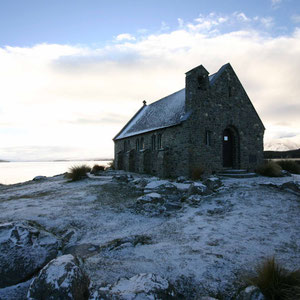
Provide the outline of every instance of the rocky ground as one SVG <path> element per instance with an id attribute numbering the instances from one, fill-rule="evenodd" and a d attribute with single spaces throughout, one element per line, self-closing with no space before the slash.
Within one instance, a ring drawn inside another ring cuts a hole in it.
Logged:
<path id="1" fill-rule="evenodd" d="M 107 171 L 77 182 L 68 182 L 62 175 L 49 178 L 39 177 L 35 180 L 20 184 L 0 186 L 0 299 L 102 299 L 200 299 L 206 295 L 220 299 L 234 299 L 239 294 L 256 294 L 255 299 L 264 299 L 252 290 L 240 292 L 244 287 L 243 278 L 252 272 L 261 259 L 273 256 L 289 270 L 300 266 L 300 184 L 300 177 L 295 175 L 279 178 L 220 179 L 213 177 L 203 182 L 194 182 L 181 178 L 171 181 L 144 175 L 132 174 L 119 171 Z M 239 299 L 250 299 L 247 295 Z"/>

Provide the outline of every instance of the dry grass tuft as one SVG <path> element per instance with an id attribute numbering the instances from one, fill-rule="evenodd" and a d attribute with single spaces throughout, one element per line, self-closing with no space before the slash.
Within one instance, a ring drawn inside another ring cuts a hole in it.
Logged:
<path id="1" fill-rule="evenodd" d="M 293 271 L 289 271 L 283 268 L 283 267 L 276 263 L 274 257 L 268 259 L 256 268 L 257 275 L 249 279 L 250 283 L 258 287 L 267 300 L 293 300 L 300 299 L 300 269 Z"/>
<path id="2" fill-rule="evenodd" d="M 105 166 L 95 164 L 92 169 L 91 172 L 93 174 L 95 174 L 101 171 L 104 171 L 105 170 Z"/>
<path id="3" fill-rule="evenodd" d="M 72 181 L 77 181 L 82 179 L 87 178 L 87 172 L 90 172 L 91 170 L 92 169 L 88 166 L 86 165 L 82 165 L 80 166 L 73 166 L 68 170 L 70 171 L 66 174 L 66 178 L 70 179 Z"/>
<path id="4" fill-rule="evenodd" d="M 276 163 L 272 161 L 267 161 L 269 162 L 266 162 L 257 168 L 256 172 L 261 175 L 271 177 L 278 177 L 282 176 L 282 168 Z"/>
<path id="5" fill-rule="evenodd" d="M 191 176 L 192 180 L 197 180 L 202 179 L 202 175 L 204 174 L 204 168 L 201 166 L 197 167 L 195 167 L 192 169 L 192 173 Z"/>
<path id="6" fill-rule="evenodd" d="M 290 160 L 279 160 L 281 161 L 276 161 L 276 162 L 282 169 L 294 174 L 300 174 L 300 166 L 296 161 Z"/>

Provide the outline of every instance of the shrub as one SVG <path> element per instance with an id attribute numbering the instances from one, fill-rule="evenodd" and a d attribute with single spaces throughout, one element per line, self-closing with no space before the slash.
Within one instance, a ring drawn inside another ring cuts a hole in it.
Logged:
<path id="1" fill-rule="evenodd" d="M 276 162 L 282 169 L 294 174 L 300 174 L 300 166 L 296 161 L 290 160 L 279 160 L 281 161 L 276 161 Z"/>
<path id="2" fill-rule="evenodd" d="M 278 177 L 282 176 L 282 168 L 276 163 L 272 161 L 267 161 L 269 162 L 266 162 L 257 168 L 256 172 L 261 175 L 271 177 Z"/>
<path id="3" fill-rule="evenodd" d="M 72 181 L 77 181 L 83 179 L 87 177 L 87 175 L 86 173 L 91 171 L 91 169 L 89 166 L 85 165 L 80 165 L 82 166 L 73 166 L 68 170 L 70 171 L 66 174 L 66 178 L 70 179 Z"/>
<path id="4" fill-rule="evenodd" d="M 108 163 L 108 168 L 115 170 L 114 169 L 114 160 L 112 160 L 112 161 Z"/>
<path id="5" fill-rule="evenodd" d="M 98 164 L 94 165 L 91 171 L 92 174 L 95 174 L 101 171 L 104 171 L 105 169 L 105 167 L 101 165 L 96 165 Z"/>
<path id="6" fill-rule="evenodd" d="M 255 277 L 249 278 L 250 283 L 258 287 L 262 293 L 267 299 L 276 300 L 293 300 L 300 299 L 300 269 L 293 271 L 288 271 L 278 264 L 275 261 L 274 257 L 268 259 L 256 268 L 257 275 Z"/>
<path id="7" fill-rule="evenodd" d="M 192 170 L 191 178 L 194 180 L 198 180 L 202 178 L 202 176 L 204 173 L 204 168 L 201 166 L 197 167 L 194 167 Z"/>

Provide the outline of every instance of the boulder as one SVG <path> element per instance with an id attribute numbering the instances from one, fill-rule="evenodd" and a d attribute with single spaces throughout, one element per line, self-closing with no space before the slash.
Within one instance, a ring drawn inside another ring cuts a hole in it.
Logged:
<path id="1" fill-rule="evenodd" d="M 18 284 L 19 283 L 27 280 L 30 278 L 52 259 L 56 257 L 60 246 L 60 241 L 52 234 L 43 229 L 35 223 L 26 221 L 19 222 L 1 223 L 0 225 L 0 288 Z"/>
<path id="2" fill-rule="evenodd" d="M 193 182 L 195 183 L 191 184 L 188 190 L 188 195 L 196 195 L 194 194 L 201 195 L 206 195 L 210 193 L 210 192 L 207 187 L 207 186 L 199 182 Z"/>
<path id="3" fill-rule="evenodd" d="M 41 181 L 47 179 L 47 177 L 45 176 L 35 176 L 33 179 L 33 181 Z"/>
<path id="4" fill-rule="evenodd" d="M 145 187 L 145 190 L 156 190 L 165 188 L 165 184 L 166 185 L 172 184 L 167 180 L 152 180 L 154 181 L 150 181 Z"/>
<path id="5" fill-rule="evenodd" d="M 197 195 L 196 193 L 196 195 L 192 195 L 188 197 L 185 201 L 190 204 L 195 205 L 199 204 L 200 203 L 202 199 L 201 195 Z"/>
<path id="6" fill-rule="evenodd" d="M 137 203 L 145 204 L 146 203 L 163 203 L 163 200 L 161 195 L 157 193 L 153 192 L 142 196 L 137 199 Z"/>
<path id="7" fill-rule="evenodd" d="M 290 181 L 288 182 L 287 182 L 281 185 L 281 188 L 289 191 L 297 195 L 300 195 L 300 183 L 295 181 Z"/>
<path id="8" fill-rule="evenodd" d="M 158 275 L 151 273 L 142 273 L 128 279 L 124 278 L 119 279 L 114 285 L 110 285 L 100 289 L 99 294 L 101 295 L 100 299 L 132 300 L 135 299 L 172 299 L 172 298 L 176 299 L 175 293 L 172 287 L 167 280 Z"/>
<path id="9" fill-rule="evenodd" d="M 89 296 L 89 280 L 88 278 L 79 266 L 78 260 L 74 256 L 70 255 L 64 255 L 52 260 L 41 270 L 36 278 L 32 282 L 29 288 L 27 296 L 27 300 L 37 300 L 44 299 L 53 300 L 58 299 L 73 300 L 86 300 Z"/>
<path id="10" fill-rule="evenodd" d="M 187 181 L 187 177 L 183 176 L 179 176 L 178 178 L 177 176 L 176 182 L 179 183 L 185 183 L 183 182 Z"/>
<path id="11" fill-rule="evenodd" d="M 215 191 L 222 186 L 222 184 L 221 180 L 217 177 L 212 176 L 208 178 L 202 183 L 205 184 L 208 188 L 209 190 L 214 191 Z"/>
<path id="12" fill-rule="evenodd" d="M 260 291 L 258 287 L 254 286 L 248 286 L 248 287 L 241 291 L 237 298 L 237 300 L 264 300 L 265 298 L 261 292 Z"/>
<path id="13" fill-rule="evenodd" d="M 127 183 L 129 180 L 128 181 L 128 176 L 126 175 L 116 175 L 112 177 L 114 178 L 113 179 L 118 181 Z"/>

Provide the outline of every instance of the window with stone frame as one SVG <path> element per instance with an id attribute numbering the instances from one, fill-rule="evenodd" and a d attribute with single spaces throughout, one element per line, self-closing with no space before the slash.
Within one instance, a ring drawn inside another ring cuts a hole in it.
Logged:
<path id="1" fill-rule="evenodd" d="M 152 135 L 151 142 L 152 150 L 156 150 L 156 135 Z"/>
<path id="2" fill-rule="evenodd" d="M 160 134 L 158 134 L 157 139 L 157 149 L 161 149 L 162 147 L 162 135 Z"/>
<path id="3" fill-rule="evenodd" d="M 125 139 L 124 144 L 124 150 L 126 153 L 127 149 L 127 141 Z"/>
<path id="4" fill-rule="evenodd" d="M 139 151 L 140 149 L 140 142 L 138 137 L 136 140 L 136 151 Z"/>
<path id="5" fill-rule="evenodd" d="M 139 149 L 143 149 L 141 150 L 145 149 L 145 146 L 144 139 L 145 138 L 141 137 L 140 147 L 142 147 Z"/>
<path id="6" fill-rule="evenodd" d="M 128 140 L 127 143 L 127 151 L 129 151 L 131 149 L 130 140 Z"/>
<path id="7" fill-rule="evenodd" d="M 205 133 L 205 143 L 207 146 L 211 146 L 212 142 L 211 135 L 212 137 L 212 134 L 210 130 L 206 130 Z"/>
<path id="8" fill-rule="evenodd" d="M 206 90 L 207 89 L 206 84 L 206 77 L 204 76 L 200 76 L 200 75 L 197 77 L 198 89 L 202 90 Z"/>

